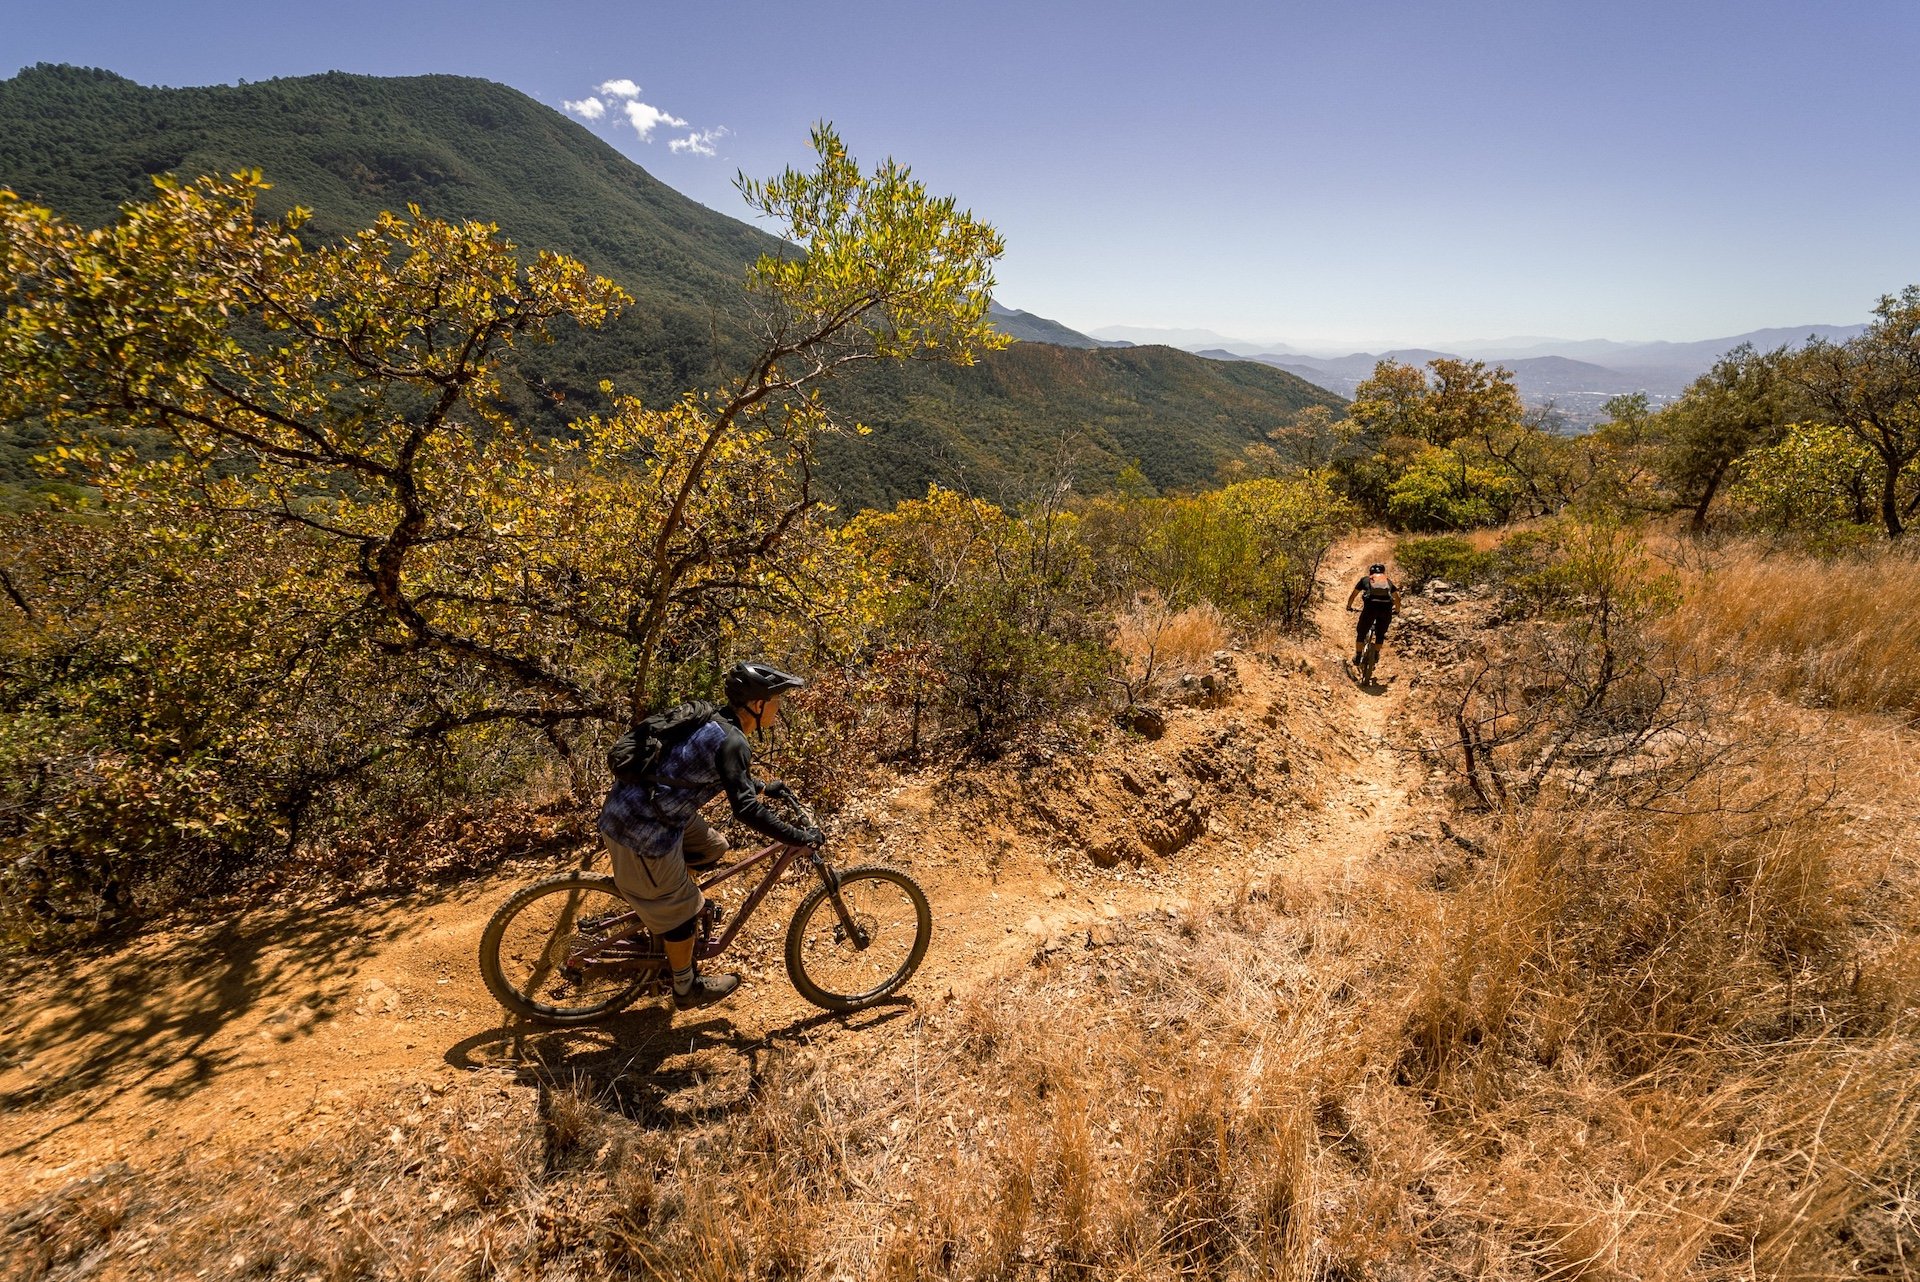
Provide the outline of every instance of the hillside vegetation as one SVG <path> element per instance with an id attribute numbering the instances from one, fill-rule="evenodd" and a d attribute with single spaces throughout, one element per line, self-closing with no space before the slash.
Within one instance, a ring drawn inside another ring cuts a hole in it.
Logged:
<path id="1" fill-rule="evenodd" d="M 558 433 L 513 411 L 529 362 L 637 304 L 581 260 L 519 248 L 485 225 L 408 211 L 320 240 L 265 206 L 255 177 L 168 181 L 100 227 L 0 194 L 0 412 L 39 425 L 52 494 L 0 519 L 0 940 L 11 957 L 0 1093 L 16 1136 L 0 1154 L 7 1279 L 129 1278 L 1298 1279 L 1815 1279 L 1912 1277 L 1920 1226 L 1920 904 L 1913 830 L 1920 638 L 1899 607 L 1920 445 L 1920 291 L 1888 296 L 1857 340 L 1730 358 L 1669 413 L 1623 398 L 1603 430 L 1570 440 L 1524 412 L 1506 372 L 1468 361 L 1379 366 L 1350 407 L 1309 406 L 1227 457 L 1214 487 L 1162 494 L 1146 468 L 1209 467 L 1190 443 L 1121 468 L 1098 494 L 1038 403 L 1108 405 L 1105 430 L 1204 388 L 1223 450 L 1272 384 L 1253 364 L 1222 373 L 1159 349 L 1002 348 L 988 315 L 999 233 L 889 161 L 865 168 L 821 125 L 814 164 L 742 188 L 809 251 L 759 257 L 741 295 L 760 341 L 678 401 L 614 396 Z M 799 1009 L 771 969 L 780 924 L 761 919 L 737 955 L 750 987 L 697 1017 L 643 1005 L 587 1030 L 502 1024 L 472 965 L 483 922 L 528 877 L 592 861 L 607 742 L 639 713 L 714 686 L 743 657 L 769 657 L 810 675 L 755 760 L 818 805 L 835 858 L 897 861 L 929 883 L 939 941 L 907 997 L 846 1020 Z M 846 410 L 862 396 L 966 414 L 986 460 L 1025 469 L 1005 502 L 945 486 L 830 517 L 817 482 L 829 458 L 887 457 Z M 1349 680 L 1347 588 L 1378 560 L 1408 588 L 1376 685 Z M 849 402 L 814 395 L 849 370 L 873 371 Z"/>
<path id="2" fill-rule="evenodd" d="M 742 285 L 747 265 L 780 241 L 673 192 L 577 123 L 505 86 L 456 76 L 381 78 L 337 74 L 183 90 L 147 88 L 107 72 L 43 65 L 0 83 L 0 184 L 84 224 L 103 225 L 123 202 L 148 198 L 153 175 L 193 176 L 259 168 L 273 185 L 262 209 L 275 214 L 300 204 L 314 213 L 303 235 L 316 242 L 337 238 L 411 202 L 433 217 L 488 220 L 523 249 L 565 252 L 619 283 L 637 300 L 614 324 L 595 329 L 557 326 L 554 347 L 528 361 L 500 391 L 518 419 L 553 431 L 604 406 L 602 378 L 656 406 L 745 366 L 754 347 Z M 923 493 L 930 480 L 999 497 L 1016 494 L 1025 478 L 1051 467 L 1065 440 L 1078 457 L 1082 483 L 1099 487 L 1136 459 L 1155 486 L 1170 488 L 1206 483 L 1225 461 L 1306 406 L 1340 404 L 1338 398 L 1280 371 L 1208 361 L 1169 349 L 1129 361 L 1094 350 L 990 355 L 976 371 L 946 372 L 911 366 L 842 381 L 833 394 L 845 410 L 876 427 L 872 448 L 855 453 L 829 444 L 821 456 L 829 489 L 847 507 L 872 506 Z M 15 449 L 0 460 L 19 481 L 32 448 Z"/>

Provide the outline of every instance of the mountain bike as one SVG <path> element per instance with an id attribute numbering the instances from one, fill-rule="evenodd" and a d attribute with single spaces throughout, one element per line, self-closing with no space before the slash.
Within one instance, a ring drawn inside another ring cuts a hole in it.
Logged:
<path id="1" fill-rule="evenodd" d="M 1379 642 L 1370 637 L 1363 646 L 1357 671 L 1360 684 L 1370 688 L 1374 683 L 1374 673 L 1379 657 Z"/>
<path id="2" fill-rule="evenodd" d="M 878 864 L 838 870 L 814 848 L 775 842 L 698 882 L 703 892 L 762 864 L 766 872 L 716 938 L 721 913 L 709 898 L 697 922 L 695 958 L 703 963 L 722 955 L 787 868 L 803 861 L 819 880 L 797 906 L 787 930 L 784 958 L 789 980 L 804 999 L 830 1012 L 852 1012 L 874 1005 L 904 987 L 923 961 L 933 930 L 928 900 L 919 885 L 906 872 Z M 554 1026 L 585 1024 L 617 1013 L 645 995 L 667 993 L 671 980 L 663 949 L 608 876 L 575 871 L 545 879 L 514 893 L 489 920 L 481 939 L 478 962 L 488 990 L 509 1012 Z M 804 807 L 796 807 L 809 827 L 814 822 Z"/>
<path id="3" fill-rule="evenodd" d="M 1343 663 L 1361 686 L 1371 688 L 1374 683 L 1374 673 L 1379 657 L 1379 638 L 1370 631 L 1361 645 L 1358 662 L 1343 659 Z M 1348 613 L 1354 612 L 1354 607 L 1348 605 Z"/>

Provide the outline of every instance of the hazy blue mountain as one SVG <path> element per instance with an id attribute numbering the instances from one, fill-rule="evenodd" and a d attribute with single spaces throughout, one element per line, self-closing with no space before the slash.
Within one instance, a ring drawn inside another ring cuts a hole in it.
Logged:
<path id="1" fill-rule="evenodd" d="M 1143 345 L 1165 345 L 1199 353 L 1202 348 L 1225 352 L 1229 358 L 1264 353 L 1288 353 L 1294 349 L 1285 344 L 1261 343 L 1225 336 L 1209 330 L 1112 325 L 1089 331 L 1090 336 L 1104 341 Z"/>
<path id="2" fill-rule="evenodd" d="M 1865 326 L 1811 325 L 1802 327 L 1779 327 L 1695 342 L 1632 342 L 1530 338 L 1470 343 L 1446 352 L 1430 349 L 1397 349 L 1379 353 L 1359 352 L 1337 357 L 1313 356 L 1285 349 L 1250 352 L 1219 345 L 1199 349 L 1198 354 L 1220 360 L 1253 360 L 1285 371 L 1348 399 L 1382 358 L 1420 366 L 1441 356 L 1475 359 L 1509 368 L 1523 400 L 1533 409 L 1551 405 L 1574 427 L 1603 422 L 1605 401 L 1617 395 L 1644 391 L 1656 404 L 1677 397 L 1722 355 L 1745 342 L 1761 350 L 1801 344 L 1811 336 L 1838 342 L 1861 333 Z"/>

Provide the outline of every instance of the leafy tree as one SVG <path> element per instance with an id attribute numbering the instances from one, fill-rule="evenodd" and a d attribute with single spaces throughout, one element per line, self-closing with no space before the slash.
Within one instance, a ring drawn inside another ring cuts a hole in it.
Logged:
<path id="1" fill-rule="evenodd" d="M 552 253 L 525 263 L 491 225 L 387 214 L 355 236 L 313 250 L 300 241 L 303 211 L 263 218 L 259 175 L 169 183 L 107 228 L 86 230 L 0 192 L 0 419 L 39 413 L 68 438 L 56 464 L 95 488 L 111 519 L 54 525 L 105 542 L 126 576 L 188 621 L 199 684 L 175 680 L 182 656 L 163 645 L 122 648 L 165 677 L 189 714 L 165 732 L 121 740 L 120 750 L 156 763 L 204 762 L 245 794 L 247 779 L 284 782 L 253 790 L 267 819 L 378 764 L 533 727 L 564 757 L 572 734 L 627 720 L 686 668 L 711 673 L 736 637 L 765 643 L 768 618 L 792 620 L 816 641 L 856 635 L 869 602 L 856 556 L 820 522 L 812 485 L 818 440 L 843 428 L 816 395 L 817 384 L 856 362 L 966 360 L 1006 343 L 985 321 L 999 236 L 890 161 L 865 174 L 823 125 L 816 169 L 740 185 L 753 206 L 785 223 L 798 247 L 761 258 L 747 279 L 763 347 L 736 379 L 659 407 L 626 398 L 553 440 L 503 412 L 506 373 L 522 350 L 563 324 L 598 325 L 628 301 L 617 286 Z M 138 639 L 165 625 L 98 581 L 84 594 L 37 555 L 4 565 L 12 598 L 5 681 L 14 747 L 31 722 L 105 729 L 133 714 L 155 684 L 87 678 L 104 639 Z M 290 757 L 275 744 L 318 715 L 330 731 Z M 219 683 L 223 671 L 243 679 L 233 693 L 281 687 L 236 709 Z M 86 752 L 85 735 L 39 736 L 46 752 Z M 219 719 L 211 738 L 190 723 Z"/>
<path id="2" fill-rule="evenodd" d="M 654 694 L 655 665 L 669 630 L 776 587 L 759 570 L 817 503 L 809 487 L 815 440 L 838 427 L 812 386 L 855 361 L 938 357 L 963 363 L 1006 342 L 985 321 L 999 236 L 889 162 L 864 175 L 828 126 L 815 130 L 818 169 L 740 185 L 752 206 L 786 224 L 805 252 L 764 255 L 748 275 L 763 346 L 748 370 L 719 389 L 655 410 L 630 399 L 580 425 L 578 442 L 545 443 L 496 412 L 502 365 L 516 343 L 543 336 L 556 318 L 599 324 L 626 299 L 574 261 L 543 253 L 526 269 L 489 225 L 388 216 L 343 244 L 308 252 L 295 237 L 302 211 L 275 222 L 256 218 L 259 177 L 172 186 L 104 231 L 82 231 L 11 198 L 2 206 L 10 295 L 0 354 L 18 408 L 168 433 L 179 456 L 146 466 L 94 447 L 77 457 L 115 498 L 209 516 L 300 526 L 311 535 L 317 580 L 363 585 L 353 604 L 383 649 L 487 669 L 510 693 L 502 704 L 461 714 L 544 723 L 641 714 Z M 615 698 L 589 664 L 607 650 L 627 654 L 627 693 Z"/>
<path id="3" fill-rule="evenodd" d="M 915 709 L 912 731 L 916 745 L 920 734 L 919 708 L 924 702 L 964 723 L 964 738 L 974 750 L 991 754 L 1002 748 L 1021 726 L 1057 717 L 1104 685 L 1108 656 L 1086 610 L 1091 584 L 1085 556 L 1071 535 L 1075 520 L 1047 506 L 1019 516 L 988 502 L 936 486 L 922 499 L 903 502 L 890 511 L 861 513 L 847 527 L 847 540 L 860 548 L 886 585 L 882 627 L 890 642 L 918 659 L 896 671 L 896 678 L 909 684 Z"/>
<path id="4" fill-rule="evenodd" d="M 1386 509 L 1395 522 L 1407 529 L 1426 530 L 1462 529 L 1495 524 L 1508 518 L 1520 496 L 1520 487 L 1504 470 L 1471 460 L 1462 450 L 1429 446 L 1411 460 L 1389 486 Z"/>
<path id="5" fill-rule="evenodd" d="M 1430 440 L 1428 407 L 1431 391 L 1426 376 L 1418 367 L 1390 360 L 1377 362 L 1372 376 L 1358 384 L 1348 412 L 1352 420 L 1377 439 L 1400 437 Z"/>
<path id="6" fill-rule="evenodd" d="M 1870 526 L 1874 519 L 1876 455 L 1852 433 L 1830 424 L 1791 424 L 1778 443 L 1748 453 L 1732 493 L 1763 528 L 1778 533 L 1805 533 L 1821 544 L 1846 540 L 1848 531 Z"/>
<path id="7" fill-rule="evenodd" d="M 1822 417 L 1846 430 L 1876 458 L 1877 512 L 1889 538 L 1898 538 L 1920 505 L 1920 485 L 1901 490 L 1920 455 L 1920 285 L 1910 285 L 1899 294 L 1883 296 L 1874 310 L 1875 318 L 1864 333 L 1838 345 L 1818 339 L 1809 342 L 1787 366 L 1787 378 L 1803 392 Z"/>
<path id="8" fill-rule="evenodd" d="M 1585 458 L 1589 481 L 1583 495 L 1594 504 L 1641 511 L 1656 505 L 1659 419 L 1644 391 L 1610 398 L 1603 407 L 1607 420 L 1576 443 Z"/>
<path id="9" fill-rule="evenodd" d="M 1666 446 L 1662 469 L 1669 483 L 1693 509 L 1691 525 L 1695 533 L 1706 529 L 1710 507 L 1742 457 L 1750 450 L 1776 442 L 1790 415 L 1790 388 L 1783 376 L 1789 357 L 1785 348 L 1761 354 L 1746 343 L 1721 357 L 1709 371 L 1692 382 L 1677 402 L 1659 415 Z"/>
<path id="10" fill-rule="evenodd" d="M 1509 371 L 1480 362 L 1441 358 L 1428 363 L 1431 376 L 1415 367 L 1390 360 L 1379 361 L 1372 376 L 1358 385 L 1349 412 L 1353 420 L 1379 437 L 1412 437 L 1443 448 L 1464 437 L 1482 437 L 1504 431 L 1524 422 L 1524 409 Z"/>
<path id="11" fill-rule="evenodd" d="M 1466 438 L 1482 440 L 1508 435 L 1525 423 L 1525 412 L 1511 372 L 1503 367 L 1489 367 L 1483 362 L 1440 358 L 1429 363 L 1436 383 L 1426 405 L 1426 439 L 1442 447 Z"/>
<path id="12" fill-rule="evenodd" d="M 1333 542 L 1355 525 L 1359 513 L 1320 472 L 1285 478 L 1258 478 L 1197 495 L 1153 500 L 1095 500 L 1084 507 L 1078 536 L 1103 583 L 1105 599 L 1116 606 L 1148 594 L 1174 611 L 1206 601 L 1232 617 L 1251 623 L 1298 626 L 1304 622 L 1320 567 Z"/>

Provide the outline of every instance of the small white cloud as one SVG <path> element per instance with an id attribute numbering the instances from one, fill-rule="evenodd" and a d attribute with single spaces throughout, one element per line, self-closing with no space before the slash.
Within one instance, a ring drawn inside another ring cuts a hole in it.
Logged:
<path id="1" fill-rule="evenodd" d="M 604 117 L 607 104 L 597 97 L 591 96 L 579 101 L 563 101 L 563 109 L 589 121 L 597 121 Z"/>
<path id="2" fill-rule="evenodd" d="M 621 78 L 605 81 L 599 87 L 599 92 L 613 97 L 627 99 L 636 98 L 641 91 L 637 83 L 631 79 Z"/>
<path id="3" fill-rule="evenodd" d="M 671 151 L 677 153 L 687 153 L 705 156 L 713 156 L 717 154 L 714 144 L 721 138 L 726 136 L 731 132 L 727 127 L 722 126 L 702 131 L 694 131 L 685 137 L 671 140 L 668 145 Z"/>
<path id="4" fill-rule="evenodd" d="M 644 102 L 630 101 L 623 106 L 629 122 L 642 140 L 650 141 L 652 132 L 662 124 L 676 128 L 687 126 L 686 122 Z"/>

